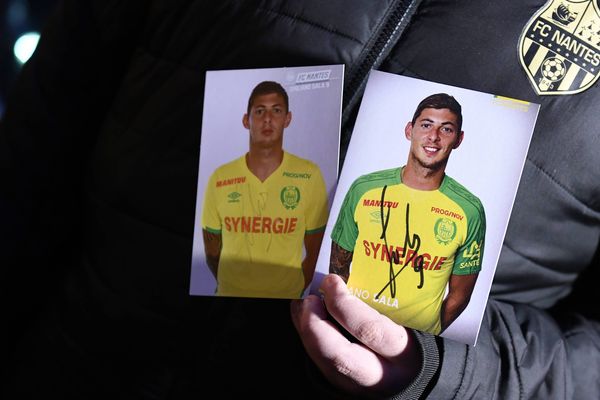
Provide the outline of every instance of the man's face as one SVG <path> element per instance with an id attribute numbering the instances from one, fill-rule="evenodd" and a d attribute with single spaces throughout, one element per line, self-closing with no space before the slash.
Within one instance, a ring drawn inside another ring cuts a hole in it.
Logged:
<path id="1" fill-rule="evenodd" d="M 458 148 L 464 136 L 464 132 L 458 131 L 457 116 L 448 109 L 441 109 L 425 108 L 417 118 L 414 125 L 410 121 L 405 128 L 405 134 L 407 139 L 411 141 L 409 160 L 413 160 L 423 167 L 432 170 L 445 169 L 449 157 L 453 149 Z"/>
<path id="2" fill-rule="evenodd" d="M 288 127 L 291 121 L 291 112 L 286 111 L 286 106 L 283 97 L 277 93 L 272 93 L 258 96 L 253 100 L 249 114 L 244 114 L 243 119 L 243 124 L 250 132 L 250 141 L 251 145 L 268 148 L 276 146 L 282 147 L 283 133 L 284 129 Z"/>

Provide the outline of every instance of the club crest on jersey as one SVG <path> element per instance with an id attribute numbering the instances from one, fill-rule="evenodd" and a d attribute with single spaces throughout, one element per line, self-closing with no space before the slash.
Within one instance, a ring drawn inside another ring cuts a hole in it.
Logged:
<path id="1" fill-rule="evenodd" d="M 452 242 L 456 235 L 457 231 L 456 223 L 448 218 L 439 218 L 436 222 L 434 226 L 434 230 L 435 238 L 438 243 L 446 245 Z"/>
<path id="2" fill-rule="evenodd" d="M 534 15 L 525 26 L 519 40 L 519 55 L 521 63 L 537 95 L 563 95 L 580 93 L 590 88 L 597 80 L 600 75 L 600 0 L 550 0 L 539 10 Z"/>
<path id="3" fill-rule="evenodd" d="M 295 186 L 287 186 L 282 189 L 280 194 L 280 198 L 283 205 L 286 209 L 295 209 L 300 201 L 300 193 L 299 189 Z"/>

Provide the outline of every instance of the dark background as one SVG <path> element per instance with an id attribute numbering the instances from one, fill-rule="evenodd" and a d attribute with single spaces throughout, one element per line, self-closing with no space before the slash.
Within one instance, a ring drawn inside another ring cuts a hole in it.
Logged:
<path id="1" fill-rule="evenodd" d="M 16 41 L 20 36 L 28 32 L 36 32 L 41 33 L 50 14 L 57 5 L 60 0 L 0 0 L 0 123 L 3 116 L 8 96 L 22 66 L 13 54 L 13 48 Z M 588 290 L 582 288 L 586 283 L 597 284 L 600 272 L 600 245 L 592 263 L 594 267 L 588 268 L 586 272 L 580 276 L 575 285 L 574 294 L 565 299 L 555 307 L 556 311 L 568 311 L 574 307 L 585 314 L 600 319 L 600 309 L 595 302 L 590 302 L 582 299 L 582 293 L 588 294 Z M 596 87 L 590 90 L 597 90 Z"/>
<path id="2" fill-rule="evenodd" d="M 0 121 L 5 111 L 6 102 L 13 84 L 21 68 L 21 64 L 14 55 L 13 48 L 16 41 L 23 34 L 34 31 L 40 33 L 47 19 L 49 14 L 57 4 L 59 0 L 0 0 Z"/>

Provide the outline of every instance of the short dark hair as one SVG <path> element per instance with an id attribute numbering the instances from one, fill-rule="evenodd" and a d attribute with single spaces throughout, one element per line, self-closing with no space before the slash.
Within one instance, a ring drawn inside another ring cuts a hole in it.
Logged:
<path id="1" fill-rule="evenodd" d="M 454 97 L 445 93 L 437 93 L 429 96 L 422 100 L 417 107 L 412 119 L 412 124 L 414 125 L 417 119 L 423 110 L 428 108 L 441 109 L 448 109 L 457 117 L 458 130 L 460 133 L 462 125 L 462 107 Z"/>
<path id="2" fill-rule="evenodd" d="M 284 88 L 278 83 L 273 81 L 264 81 L 257 84 L 252 91 L 249 98 L 247 108 L 247 113 L 250 114 L 252 104 L 256 97 L 263 95 L 275 93 L 281 95 L 283 98 L 286 112 L 289 111 L 289 100 L 288 95 Z"/>

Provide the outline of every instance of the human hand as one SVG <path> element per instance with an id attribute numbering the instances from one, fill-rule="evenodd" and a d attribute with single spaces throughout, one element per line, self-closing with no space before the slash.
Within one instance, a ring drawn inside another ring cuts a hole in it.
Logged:
<path id="1" fill-rule="evenodd" d="M 292 319 L 308 354 L 329 382 L 347 392 L 368 397 L 378 397 L 391 395 L 399 392 L 414 380 L 421 368 L 421 354 L 415 339 L 410 331 L 387 318 L 354 296 L 350 294 L 344 282 L 338 275 L 330 274 L 323 279 L 320 288 L 324 299 L 314 295 L 307 296 L 304 300 L 293 300 L 291 307 Z M 350 335 L 345 334 L 334 321 L 343 327 Z"/>

